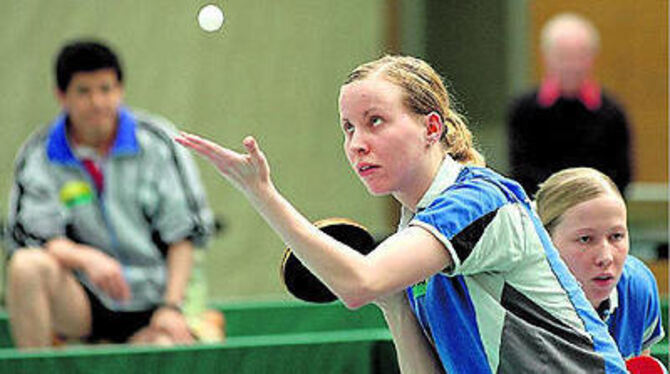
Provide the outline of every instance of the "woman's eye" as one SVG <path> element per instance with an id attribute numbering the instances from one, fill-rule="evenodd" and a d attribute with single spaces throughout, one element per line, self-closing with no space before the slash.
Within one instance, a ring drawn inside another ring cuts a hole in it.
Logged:
<path id="1" fill-rule="evenodd" d="M 343 131 L 348 134 L 349 134 L 354 132 L 354 126 L 349 123 L 345 123 L 344 125 L 343 123 Z"/>
<path id="2" fill-rule="evenodd" d="M 579 242 L 583 244 L 586 244 L 590 242 L 590 237 L 588 236 L 579 236 L 578 239 Z"/>
<path id="3" fill-rule="evenodd" d="M 384 122 L 383 121 L 380 117 L 372 117 L 371 122 L 372 126 L 376 126 L 375 127 L 380 125 Z"/>
<path id="4" fill-rule="evenodd" d="M 620 241 L 625 239 L 625 233 L 621 232 L 620 233 L 616 233 L 612 234 L 612 240 L 616 241 Z"/>

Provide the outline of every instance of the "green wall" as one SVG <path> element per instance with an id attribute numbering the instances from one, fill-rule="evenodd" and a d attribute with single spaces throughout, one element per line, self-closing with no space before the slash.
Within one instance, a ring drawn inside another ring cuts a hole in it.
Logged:
<path id="1" fill-rule="evenodd" d="M 521 1 L 495 0 L 476 2 L 452 0 L 426 0 L 426 19 L 427 24 L 425 57 L 446 79 L 449 84 L 448 88 L 456 100 L 457 108 L 469 121 L 469 126 L 475 138 L 477 148 L 485 155 L 488 165 L 502 172 L 507 171 L 507 158 L 505 114 L 510 95 L 509 88 L 514 77 L 507 72 L 508 66 L 515 64 L 526 56 L 515 56 L 508 54 L 512 49 L 508 42 L 510 34 L 518 30 L 512 29 L 510 19 L 520 20 L 524 18 L 524 11 L 515 12 L 510 10 L 510 3 Z"/>
<path id="2" fill-rule="evenodd" d="M 382 236 L 392 229 L 387 223 L 388 199 L 370 197 L 349 168 L 341 148 L 341 134 L 338 126 L 337 97 L 340 83 L 346 74 L 357 65 L 380 55 L 384 44 L 384 0 L 353 1 L 259 0 L 215 1 L 224 8 L 226 21 L 221 32 L 205 33 L 197 27 L 196 12 L 207 0 L 56 0 L 4 0 L 0 4 L 0 81 L 2 96 L 0 111 L 4 147 L 0 147 L 0 207 L 5 217 L 14 156 L 22 141 L 39 125 L 50 121 L 59 110 L 53 95 L 52 59 L 63 42 L 74 37 L 91 36 L 107 40 L 120 53 L 126 69 L 126 103 L 164 115 L 183 129 L 203 134 L 239 150 L 241 139 L 250 134 L 256 136 L 270 160 L 275 182 L 279 189 L 312 220 L 338 215 L 354 218 Z M 226 231 L 210 245 L 206 266 L 211 297 L 217 299 L 285 297 L 278 275 L 283 245 L 234 189 L 222 181 L 213 169 L 199 160 L 211 204 L 226 223 Z"/>

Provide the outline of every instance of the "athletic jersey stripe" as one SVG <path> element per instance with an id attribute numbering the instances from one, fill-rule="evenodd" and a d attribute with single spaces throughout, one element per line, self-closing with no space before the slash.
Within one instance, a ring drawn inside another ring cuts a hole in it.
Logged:
<path id="1" fill-rule="evenodd" d="M 419 210 L 413 221 L 420 222 L 437 228 L 452 245 L 458 257 L 458 263 L 463 263 L 471 253 L 475 245 L 488 225 L 495 217 L 497 210 L 507 203 L 504 195 L 494 186 L 474 180 L 469 180 L 462 183 L 449 186 L 443 193 L 442 197 L 438 198 L 426 208 Z M 458 176 L 459 181 L 467 175 L 468 169 L 464 168 Z M 440 213 L 444 211 L 449 211 L 450 215 L 446 217 Z"/>
<path id="2" fill-rule="evenodd" d="M 410 303 L 416 314 L 421 326 L 434 343 L 446 372 L 451 373 L 491 373 L 485 348 L 481 338 L 482 332 L 476 319 L 475 309 L 464 276 L 447 277 L 438 275 L 431 277 L 426 286 L 426 293 L 419 294 L 408 288 Z M 440 312 L 436 309 L 443 303 L 453 306 L 447 310 Z M 455 341 L 468 343 L 466 344 L 451 344 Z M 442 347 L 451 346 L 448 352 Z M 442 334 L 443 331 L 450 331 L 449 335 Z"/>
<path id="3" fill-rule="evenodd" d="M 587 336 L 578 333 L 569 326 L 556 318 L 509 284 L 505 282 L 501 300 L 501 304 L 511 313 L 525 321 L 531 325 L 539 327 L 584 348 L 592 348 L 592 343 Z"/>
<path id="4" fill-rule="evenodd" d="M 463 230 L 452 238 L 451 242 L 461 261 L 465 261 L 469 256 L 483 234 L 487 226 L 492 222 L 496 215 L 498 210 L 496 210 L 486 214 L 473 222 Z"/>

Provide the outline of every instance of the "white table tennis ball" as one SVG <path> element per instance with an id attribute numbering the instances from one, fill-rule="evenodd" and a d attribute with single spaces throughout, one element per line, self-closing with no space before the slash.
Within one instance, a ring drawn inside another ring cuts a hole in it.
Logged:
<path id="1" fill-rule="evenodd" d="M 208 4 L 201 8 L 198 14 L 198 21 L 199 25 L 204 31 L 211 32 L 216 31 L 221 28 L 224 20 L 224 16 L 222 10 L 216 5 L 212 4 Z"/>

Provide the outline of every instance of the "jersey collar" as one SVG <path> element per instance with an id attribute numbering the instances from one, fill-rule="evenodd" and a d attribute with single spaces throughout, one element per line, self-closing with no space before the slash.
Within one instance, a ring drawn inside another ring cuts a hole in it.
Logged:
<path id="1" fill-rule="evenodd" d="M 47 154 L 49 161 L 59 164 L 75 166 L 79 163 L 74 153 L 67 135 L 67 113 L 61 113 L 50 126 L 49 133 L 47 139 Z M 118 113 L 118 127 L 115 141 L 109 153 L 110 157 L 125 155 L 132 155 L 139 153 L 139 147 L 135 132 L 136 124 L 136 120 L 130 111 L 124 107 L 120 107 Z"/>
<path id="2" fill-rule="evenodd" d="M 581 84 L 577 97 L 584 106 L 591 111 L 594 111 L 600 108 L 601 104 L 601 88 L 594 80 L 590 79 Z M 551 107 L 561 97 L 560 86 L 557 78 L 550 77 L 546 77 L 539 88 L 537 98 L 537 102 L 543 107 Z"/>
<path id="3" fill-rule="evenodd" d="M 609 317 L 613 314 L 619 303 L 618 300 L 618 292 L 616 286 L 612 291 L 609 298 L 602 302 L 597 309 L 598 314 L 603 321 L 607 321 Z"/>
<path id="4" fill-rule="evenodd" d="M 417 211 L 424 209 L 438 197 L 444 190 L 455 182 L 463 166 L 452 159 L 452 157 L 447 154 L 444 158 L 436 176 L 426 192 L 424 194 L 417 204 Z M 402 205 L 401 210 L 400 227 L 405 227 L 414 216 L 414 212 Z"/>

